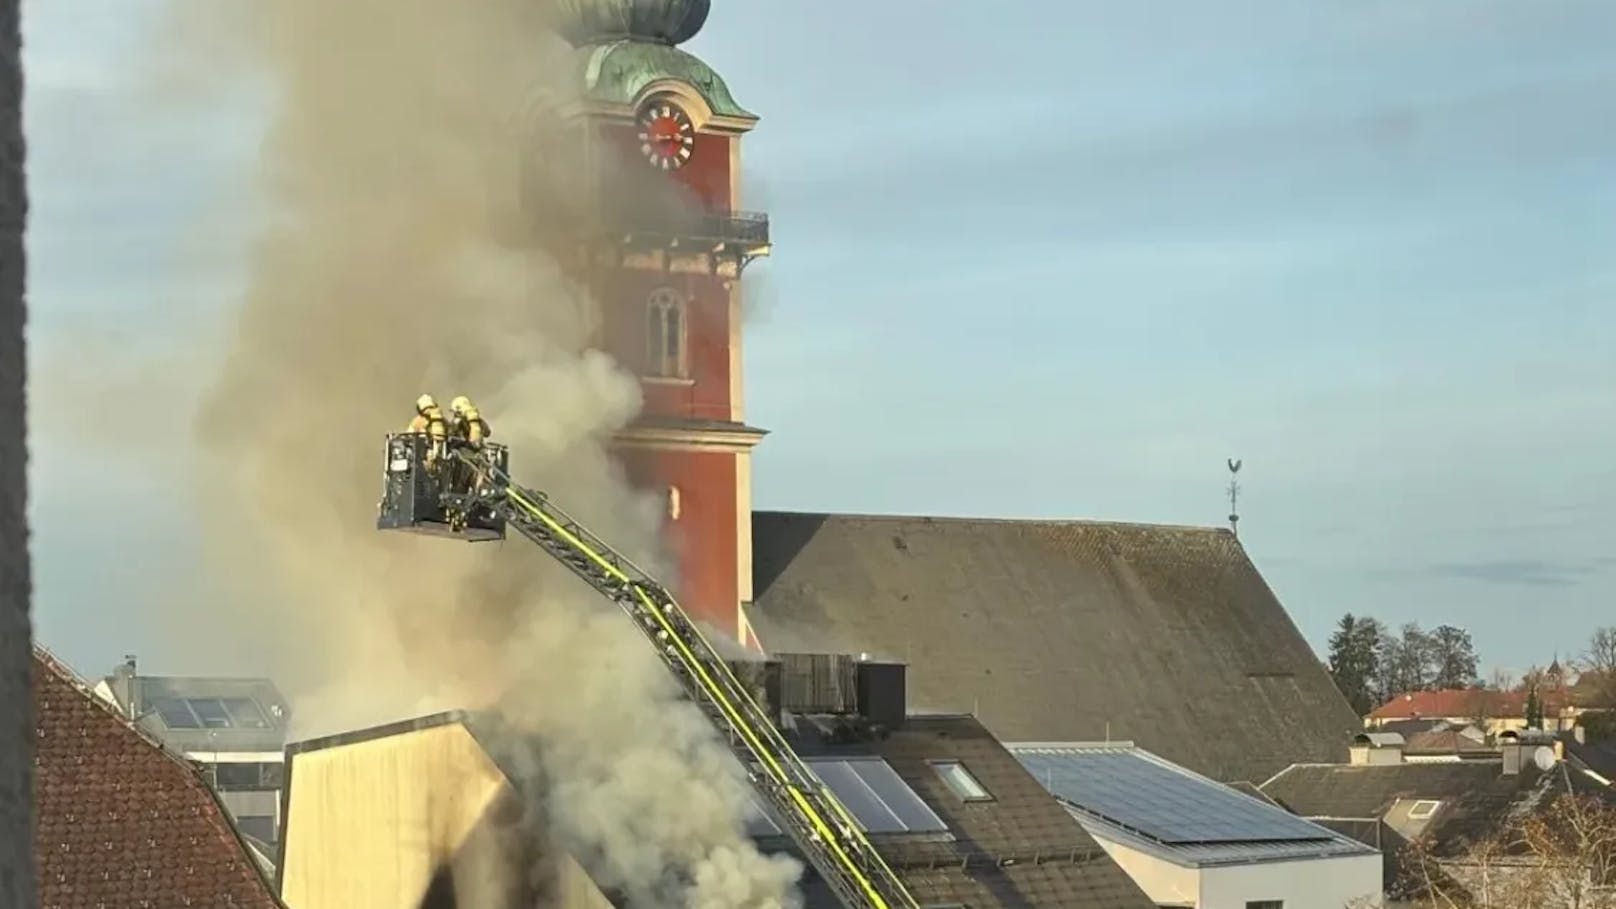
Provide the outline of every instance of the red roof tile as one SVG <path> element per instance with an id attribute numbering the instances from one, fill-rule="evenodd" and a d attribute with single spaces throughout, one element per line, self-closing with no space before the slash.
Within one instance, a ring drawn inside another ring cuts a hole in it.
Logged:
<path id="1" fill-rule="evenodd" d="M 1494 690 L 1450 689 L 1450 690 L 1410 692 L 1398 696 L 1378 707 L 1370 714 L 1370 718 L 1387 720 L 1443 717 L 1472 718 L 1480 716 L 1517 718 L 1525 715 L 1526 694 L 1518 691 L 1502 692 Z M 1564 691 L 1550 691 L 1542 694 L 1544 712 L 1557 713 L 1567 705 Z"/>
<path id="2" fill-rule="evenodd" d="M 278 900 L 238 836 L 219 801 L 196 771 L 140 732 L 91 693 L 68 669 L 39 649 L 34 650 L 36 850 L 40 909 L 95 909 L 99 907 L 240 907 L 244 909 L 282 909 Z"/>

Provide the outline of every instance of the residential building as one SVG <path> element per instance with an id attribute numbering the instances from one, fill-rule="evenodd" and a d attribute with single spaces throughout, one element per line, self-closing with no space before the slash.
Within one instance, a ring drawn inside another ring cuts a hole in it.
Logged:
<path id="1" fill-rule="evenodd" d="M 1262 796 L 1255 797 L 1178 766 L 1130 743 L 1011 744 L 1008 750 L 1054 795 L 1157 905 L 1201 909 L 1244 909 L 1255 906 L 1294 909 L 1349 909 L 1382 904 L 1382 860 L 1379 851 L 1352 838 L 1289 813 Z"/>
<path id="2" fill-rule="evenodd" d="M 248 844 L 238 833 L 220 801 L 196 769 L 92 692 L 89 686 L 45 651 L 35 648 L 33 660 L 33 703 L 35 722 L 34 834 L 32 840 L 38 867 L 39 894 L 36 904 L 43 909 L 98 909 L 129 906 L 283 909 Z"/>
<path id="3" fill-rule="evenodd" d="M 604 907 L 613 895 L 595 885 L 588 851 L 550 840 L 542 826 L 523 820 L 524 805 L 543 802 L 491 718 L 465 713 L 448 713 L 288 746 L 285 835 L 278 867 L 280 894 L 298 909 L 332 909 L 466 905 L 474 897 L 491 908 L 538 905 Z M 763 693 L 786 734 L 817 775 L 836 792 L 881 854 L 923 906 L 1150 909 L 1154 904 L 1094 839 L 984 727 L 970 716 L 908 714 L 903 705 L 901 668 L 885 664 L 881 691 L 859 701 L 860 714 L 791 712 L 805 701 L 790 690 Z M 763 852 L 794 852 L 776 820 L 761 812 L 747 828 Z M 811 870 L 802 882 L 807 909 L 832 909 L 840 904 Z M 496 870 L 514 862 L 527 872 L 509 882 Z"/>
<path id="4" fill-rule="evenodd" d="M 1528 696 L 1526 692 L 1476 688 L 1409 692 L 1399 695 L 1374 709 L 1364 721 L 1365 728 L 1379 730 L 1389 724 L 1413 720 L 1438 720 L 1454 726 L 1475 725 L 1491 737 L 1506 731 L 1520 731 L 1528 728 L 1526 713 Z M 1572 731 L 1589 708 L 1578 703 L 1568 688 L 1554 688 L 1540 692 L 1544 730 L 1551 732 Z"/>
<path id="5" fill-rule="evenodd" d="M 1475 876 L 1472 847 L 1530 817 L 1551 817 L 1564 795 L 1578 795 L 1607 799 L 1616 806 L 1616 790 L 1563 757 L 1563 751 L 1551 741 L 1505 733 L 1496 756 L 1488 759 L 1417 763 L 1398 761 L 1393 745 L 1380 745 L 1392 758 L 1348 764 L 1298 764 L 1286 769 L 1261 785 L 1264 792 L 1288 810 L 1380 848 L 1388 900 L 1415 897 L 1425 882 L 1409 864 L 1410 845 L 1417 842 L 1444 878 L 1463 882 Z M 1517 867 L 1535 860 L 1528 855 L 1511 856 Z"/>
<path id="6" fill-rule="evenodd" d="M 770 650 L 861 650 L 912 662 L 911 699 L 935 709 L 972 714 L 1003 741 L 1133 741 L 1155 754 L 1216 780 L 1260 782 L 1296 761 L 1340 761 L 1348 738 L 1362 725 L 1236 538 L 1226 530 L 1081 522 L 979 520 L 759 513 L 752 520 L 756 600 L 747 611 L 753 631 Z"/>
<path id="7" fill-rule="evenodd" d="M 171 751 L 196 765 L 219 794 L 240 830 L 267 855 L 273 855 L 278 836 L 283 753 L 291 713 L 287 703 L 270 679 L 252 678 L 156 676 L 138 674 L 135 658 L 131 657 L 96 685 L 95 692 Z"/>

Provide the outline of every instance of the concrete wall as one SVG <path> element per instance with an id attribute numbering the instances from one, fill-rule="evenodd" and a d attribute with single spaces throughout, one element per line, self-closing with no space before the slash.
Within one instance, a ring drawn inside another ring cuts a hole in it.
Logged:
<path id="1" fill-rule="evenodd" d="M 29 824 L 32 802 L 31 751 L 33 739 L 31 670 L 30 585 L 26 524 L 25 364 L 23 335 L 25 271 L 23 232 L 27 208 L 21 114 L 22 82 L 18 0 L 0 0 L 0 906 L 33 906 L 32 835 Z"/>

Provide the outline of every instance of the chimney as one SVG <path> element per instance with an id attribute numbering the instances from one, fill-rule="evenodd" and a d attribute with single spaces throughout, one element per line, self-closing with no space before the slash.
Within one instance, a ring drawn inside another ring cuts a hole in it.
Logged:
<path id="1" fill-rule="evenodd" d="M 1499 735 L 1499 742 L 1502 760 L 1502 774 L 1506 776 L 1519 775 L 1525 748 L 1518 733 L 1512 730 L 1507 730 Z"/>
<path id="2" fill-rule="evenodd" d="M 870 661 L 862 654 L 856 672 L 856 684 L 858 712 L 873 724 L 892 730 L 903 726 L 906 716 L 906 665 L 902 663 Z"/>
<path id="3" fill-rule="evenodd" d="M 1349 748 L 1349 764 L 1356 766 L 1381 766 L 1402 764 L 1405 741 L 1402 735 L 1397 733 L 1380 733 L 1361 733 L 1355 736 Z"/>
<path id="4" fill-rule="evenodd" d="M 115 669 L 111 681 L 110 687 L 116 700 L 128 719 L 133 720 L 141 715 L 140 705 L 135 702 L 138 688 L 135 682 L 137 671 L 136 655 L 126 653 L 123 664 Z"/>

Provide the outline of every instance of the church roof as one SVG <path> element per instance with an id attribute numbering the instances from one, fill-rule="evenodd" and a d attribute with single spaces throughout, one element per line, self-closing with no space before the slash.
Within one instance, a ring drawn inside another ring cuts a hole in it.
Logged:
<path id="1" fill-rule="evenodd" d="M 755 601 L 747 612 L 761 643 L 770 650 L 868 652 L 871 657 L 908 662 L 911 709 L 975 713 L 997 737 L 1007 742 L 1130 740 L 1160 756 L 1215 779 L 1260 781 L 1297 761 L 1337 761 L 1361 723 L 1234 536 L 1224 530 L 1085 522 L 981 520 L 758 512 L 753 517 Z"/>
<path id="2" fill-rule="evenodd" d="M 620 40 L 581 47 L 574 52 L 575 83 L 585 100 L 593 103 L 626 107 L 635 104 L 646 87 L 656 82 L 671 80 L 687 84 L 701 95 L 716 116 L 746 121 L 757 121 L 756 115 L 739 105 L 723 78 L 701 59 L 675 46 L 640 41 Z"/>

